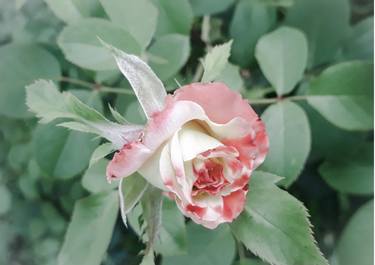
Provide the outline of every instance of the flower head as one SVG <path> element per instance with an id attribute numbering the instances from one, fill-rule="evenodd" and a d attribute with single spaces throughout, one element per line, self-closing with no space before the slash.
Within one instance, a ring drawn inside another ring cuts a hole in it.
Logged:
<path id="1" fill-rule="evenodd" d="M 159 108 L 147 107 L 153 111 L 147 112 L 148 122 L 140 134 L 126 143 L 109 164 L 107 170 L 107 176 L 109 180 L 128 176 L 137 171 L 153 185 L 165 191 L 170 197 L 174 199 L 182 212 L 196 222 L 212 229 L 224 222 L 230 222 L 240 214 L 244 207 L 248 185 L 252 171 L 264 161 L 268 148 L 268 140 L 264 125 L 247 101 L 243 100 L 239 94 L 231 90 L 223 83 L 194 83 L 177 89 L 173 95 L 166 95 L 162 103 L 158 102 Z M 116 58 L 121 70 L 129 80 L 128 68 L 124 69 L 124 54 L 122 59 Z M 146 91 L 142 91 L 143 97 L 137 96 L 142 105 L 147 105 L 149 99 L 144 97 Z"/>

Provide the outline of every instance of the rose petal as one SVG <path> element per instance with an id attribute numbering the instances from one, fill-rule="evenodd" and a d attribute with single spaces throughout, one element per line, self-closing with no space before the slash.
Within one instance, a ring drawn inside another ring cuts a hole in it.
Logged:
<path id="1" fill-rule="evenodd" d="M 240 94 L 231 90 L 223 83 L 194 83 L 182 87 L 175 92 L 175 100 L 189 100 L 198 103 L 205 111 L 211 121 L 223 124 L 228 122 L 237 117 L 241 117 L 248 121 L 251 124 L 257 121 L 258 116 L 250 106 L 246 100 L 243 100 Z"/>

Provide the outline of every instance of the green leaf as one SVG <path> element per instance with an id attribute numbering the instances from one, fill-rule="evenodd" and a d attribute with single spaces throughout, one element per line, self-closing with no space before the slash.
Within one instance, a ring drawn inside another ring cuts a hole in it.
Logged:
<path id="1" fill-rule="evenodd" d="M 255 55 L 258 62 L 263 73 L 275 89 L 278 95 L 280 96 L 291 92 L 296 85 L 301 79 L 306 68 L 308 51 L 307 46 L 307 41 L 303 33 L 299 30 L 287 27 L 282 27 L 260 38 L 255 49 Z"/>
<path id="2" fill-rule="evenodd" d="M 71 131 L 65 128 L 56 127 L 56 122 L 44 125 L 40 125 L 36 128 L 33 140 L 33 148 L 35 157 L 42 171 L 49 176 L 61 178 L 71 178 L 84 170 L 88 165 L 91 154 L 99 143 L 99 140 L 92 140 L 94 136 Z"/>
<path id="3" fill-rule="evenodd" d="M 330 122 L 339 127 L 349 130 L 368 130 L 373 128 L 373 68 L 372 64 L 363 62 L 354 62 L 341 63 L 330 67 L 323 72 L 319 77 L 311 81 L 308 91 L 308 103 L 316 109 L 323 116 Z"/>
<path id="4" fill-rule="evenodd" d="M 137 41 L 141 45 L 142 49 L 148 46 L 151 40 L 156 29 L 157 22 L 158 16 L 158 9 L 154 6 L 150 0 L 136 0 L 138 1 L 130 0 L 100 0 L 100 1 L 106 12 L 112 21 L 116 24 L 124 29 L 132 35 Z M 103 38 L 106 42 L 110 43 L 118 48 L 122 48 L 121 46 L 117 45 L 109 40 Z"/>
<path id="5" fill-rule="evenodd" d="M 309 157 L 310 161 L 320 161 L 327 158 L 333 158 L 342 152 L 345 152 L 356 146 L 360 143 L 362 143 L 366 133 L 362 132 L 353 132 L 341 129 L 335 126 L 322 117 L 316 110 L 306 103 L 301 103 L 308 117 L 310 125 L 312 138 L 311 151 Z"/>
<path id="6" fill-rule="evenodd" d="M 185 219 L 181 212 L 176 205 L 175 201 L 165 198 L 164 198 L 163 202 L 162 211 L 162 218 L 161 225 L 158 238 L 155 245 L 155 251 L 163 255 L 163 257 L 168 256 L 180 255 L 187 254 L 187 236 L 185 224 Z"/>
<path id="7" fill-rule="evenodd" d="M 142 197 L 148 186 L 148 182 L 138 173 L 134 173 L 133 175 L 123 178 L 120 181 L 119 187 L 120 205 L 121 216 L 123 221 L 125 225 L 127 225 L 126 216 L 135 206 L 139 201 Z"/>
<path id="8" fill-rule="evenodd" d="M 192 6 L 193 11 L 195 15 L 196 16 L 209 15 L 217 13 L 224 11 L 229 8 L 229 6 L 235 1 L 233 0 L 203 0 L 205 1 L 199 0 L 190 0 L 190 2 Z"/>
<path id="9" fill-rule="evenodd" d="M 57 60 L 49 53 L 37 45 L 31 44 L 10 44 L 0 47 L 0 101 L 0 114 L 3 115 L 14 118 L 25 118 L 31 116 L 24 103 L 25 95 L 25 86 L 27 85 L 36 79 L 43 78 L 58 79 L 60 76 L 60 67 Z"/>
<path id="10" fill-rule="evenodd" d="M 168 257 L 164 257 L 163 260 L 162 265 L 188 265 L 192 264 L 197 265 L 231 265 L 235 256 L 235 243 L 233 238 L 231 235 L 227 226 L 221 226 L 214 230 L 209 230 L 199 225 L 198 225 L 191 222 L 187 224 L 187 246 L 188 250 L 186 255 Z"/>
<path id="11" fill-rule="evenodd" d="M 103 143 L 96 148 L 92 154 L 90 159 L 89 166 L 90 167 L 97 162 L 108 155 L 108 154 L 112 153 L 115 149 L 112 143 Z"/>
<path id="12" fill-rule="evenodd" d="M 342 42 L 346 36 L 349 30 L 350 8 L 348 0 L 313 0 L 297 0 L 294 5 L 287 10 L 285 21 L 286 25 L 298 28 L 304 32 L 308 40 L 309 53 L 308 68 L 328 62 L 334 59 Z"/>
<path id="13" fill-rule="evenodd" d="M 71 0 L 59 1 L 61 0 L 44 0 L 48 6 L 56 16 L 62 20 L 66 23 L 73 23 L 77 21 L 83 17 L 77 8 Z"/>
<path id="14" fill-rule="evenodd" d="M 346 193 L 365 195 L 369 195 L 373 194 L 373 172 L 374 174 L 373 165 L 373 145 L 370 143 L 365 143 L 354 149 L 350 148 L 345 152 L 337 153 L 337 155 L 326 161 L 319 167 L 319 171 L 325 181 L 336 190 Z"/>
<path id="15" fill-rule="evenodd" d="M 309 124 L 306 114 L 298 105 L 289 101 L 283 101 L 281 102 L 270 106 L 262 115 L 262 119 L 265 123 L 269 138 L 270 143 L 269 152 L 263 165 L 262 168 L 266 171 L 285 177 L 284 181 L 281 181 L 282 185 L 287 187 L 293 183 L 300 173 L 308 156 L 310 149 L 311 140 Z"/>
<path id="16" fill-rule="evenodd" d="M 58 125 L 63 126 L 80 131 L 94 133 L 111 141 L 116 148 L 121 148 L 124 144 L 127 137 L 138 132 L 141 126 L 127 124 L 125 125 L 115 123 L 108 120 L 98 111 L 82 102 L 75 96 L 68 92 L 60 93 L 54 83 L 44 80 L 40 80 L 27 87 L 27 94 L 26 101 L 31 111 L 33 111 L 41 120 L 41 122 L 49 122 L 58 118 L 70 119 L 76 122 L 64 122 Z M 101 103 L 97 93 L 93 92 L 90 100 L 96 99 L 97 104 Z"/>
<path id="17" fill-rule="evenodd" d="M 315 244 L 308 218 L 308 214 L 303 204 L 286 192 L 278 188 L 275 183 L 281 179 L 274 175 L 263 172 L 254 172 L 250 182 L 250 187 L 244 212 L 230 225 L 235 237 L 243 243 L 248 249 L 261 258 L 271 264 L 278 265 L 302 264 L 329 265 Z"/>
<path id="18" fill-rule="evenodd" d="M 213 47 L 206 55 L 201 62 L 203 66 L 204 70 L 204 71 L 201 82 L 207 83 L 215 80 L 222 73 L 226 66 L 228 62 L 228 59 L 230 55 L 231 46 L 233 41 L 229 41 L 229 42 Z"/>
<path id="19" fill-rule="evenodd" d="M 164 60 L 152 60 L 151 56 L 149 64 L 156 74 L 161 80 L 166 80 L 174 76 L 185 64 L 190 54 L 190 42 L 189 37 L 177 34 L 170 34 L 159 38 L 151 45 L 148 51 L 151 55 L 160 58 Z"/>
<path id="20" fill-rule="evenodd" d="M 192 8 L 188 0 L 176 0 L 172 1 L 168 0 L 153 0 L 154 4 L 158 7 L 159 13 L 157 27 L 156 32 L 156 36 L 160 36 L 175 33 L 177 33 L 185 35 L 189 35 L 193 21 L 193 13 Z"/>
<path id="21" fill-rule="evenodd" d="M 74 264 L 87 265 L 100 265 L 103 258 L 111 238 L 118 211 L 118 200 L 116 192 L 109 192 L 105 193 L 101 193 L 89 196 L 76 202 L 71 221 L 68 228 L 63 245 L 58 256 L 58 265 L 70 265 Z"/>
<path id="22" fill-rule="evenodd" d="M 58 38 L 58 45 L 62 50 L 67 60 L 83 68 L 99 71 L 117 69 L 117 67 L 110 52 L 100 42 L 99 38 L 129 53 L 136 54 L 140 54 L 141 48 L 132 35 L 121 27 L 103 19 L 95 18 L 86 18 L 65 27 Z"/>
<path id="23" fill-rule="evenodd" d="M 108 162 L 109 161 L 105 159 L 101 159 L 95 164 L 91 167 L 86 170 L 82 178 L 81 182 L 83 187 L 87 190 L 92 193 L 98 193 L 104 191 L 110 191 L 117 187 L 119 185 L 118 181 L 114 181 L 110 183 L 106 180 L 106 169 Z"/>
<path id="24" fill-rule="evenodd" d="M 0 216 L 7 213 L 10 210 L 11 206 L 11 194 L 8 189 L 5 185 L 0 185 Z"/>
<path id="25" fill-rule="evenodd" d="M 237 66 L 230 63 L 227 63 L 225 67 L 221 73 L 216 79 L 216 81 L 225 83 L 227 86 L 233 90 L 238 91 L 238 92 L 243 90 L 244 88 L 244 83 L 242 78 L 240 74 L 240 68 Z"/>
<path id="26" fill-rule="evenodd" d="M 233 40 L 231 60 L 243 67 L 248 66 L 253 60 L 255 47 L 257 42 L 260 37 L 269 31 L 276 21 L 276 10 L 265 5 L 257 1 L 240 0 L 236 6 L 232 20 L 230 24 L 229 31 L 230 36 Z"/>
<path id="27" fill-rule="evenodd" d="M 354 264 L 359 265 L 372 265 L 374 258 L 374 243 L 373 239 L 374 229 L 373 225 L 374 223 L 374 214 L 373 210 L 374 208 L 373 199 L 361 207 L 353 216 L 345 228 L 339 240 L 333 256 L 334 258 L 331 265 L 350 265 Z"/>
<path id="28" fill-rule="evenodd" d="M 372 60 L 373 56 L 374 32 L 373 24 L 374 26 L 374 21 L 373 17 L 369 17 L 362 20 L 356 24 L 351 28 L 349 36 L 346 39 L 344 44 L 342 53 L 345 60 Z"/>
<path id="29" fill-rule="evenodd" d="M 39 125 L 36 129 L 33 140 L 33 148 L 38 164 L 43 171 L 50 176 L 53 176 L 61 178 L 69 178 L 74 176 L 84 170 L 87 166 L 91 155 L 99 143 L 99 140 L 93 140 L 91 135 L 84 134 L 77 132 L 73 132 L 63 128 L 55 127 L 56 123 L 51 123 L 53 124 Z M 86 101 L 89 105 L 101 108 L 100 98 L 97 97 L 97 94 L 93 94 L 87 91 L 75 91 L 76 94 L 82 99 Z M 33 106 L 44 106 L 43 104 L 36 101 L 36 105 L 30 104 Z M 58 102 L 56 97 L 53 102 Z"/>

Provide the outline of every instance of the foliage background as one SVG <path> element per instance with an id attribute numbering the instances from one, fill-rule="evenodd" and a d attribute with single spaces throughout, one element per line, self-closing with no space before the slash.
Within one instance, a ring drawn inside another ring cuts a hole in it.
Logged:
<path id="1" fill-rule="evenodd" d="M 97 35 L 127 51 L 139 54 L 147 47 L 144 57 L 170 90 L 197 79 L 202 70 L 199 61 L 212 46 L 233 39 L 230 63 L 218 78 L 246 96 L 266 122 L 272 139 L 278 139 L 277 147 L 271 143 L 271 154 L 262 169 L 287 177 L 281 185 L 309 208 L 315 237 L 322 251 L 332 264 L 344 265 L 348 264 L 371 265 L 373 257 L 373 164 L 372 103 L 370 113 L 361 112 L 350 102 L 334 100 L 322 105 L 306 99 L 311 83 L 327 68 L 337 66 L 322 80 L 313 84 L 323 94 L 332 87 L 340 91 L 344 86 L 348 95 L 354 95 L 364 87 L 372 87 L 372 64 L 370 74 L 362 69 L 373 60 L 373 2 L 365 0 L 357 1 L 335 0 L 203 0 L 104 1 L 92 0 L 46 1 L 36 0 L 0 0 L 0 264 L 55 264 L 70 220 L 75 202 L 91 193 L 102 191 L 104 186 L 104 160 L 87 169 L 91 154 L 101 141 L 90 136 L 56 127 L 52 124 L 39 125 L 26 108 L 24 87 L 39 78 L 51 79 L 59 83 L 61 89 L 71 91 L 88 104 L 108 114 L 108 102 L 130 121 L 140 123 L 145 121 L 127 83 L 116 70 L 98 43 Z M 189 222 L 187 226 L 187 241 L 189 252 L 183 259 L 157 258 L 161 264 L 187 264 L 195 257 L 197 264 L 231 265 L 242 258 L 241 264 L 261 264 L 251 253 L 236 244 L 224 226 L 214 231 L 208 231 Z M 118 217 L 102 264 L 139 264 L 138 252 L 145 247 L 132 229 L 126 229 Z M 283 69 L 304 69 L 299 63 L 304 53 L 292 32 L 283 33 L 255 50 L 258 40 L 283 25 L 299 29 L 307 39 L 308 54 L 306 69 L 294 84 L 279 84 L 275 74 L 260 62 L 269 56 L 273 65 L 282 64 Z M 94 232 L 100 238 L 105 237 L 107 223 L 97 223 L 97 231 L 89 231 L 82 243 L 90 243 Z M 277 95 L 294 98 L 297 105 L 276 104 L 267 109 L 268 105 L 276 102 Z M 82 255 L 95 255 L 96 249 L 90 249 L 84 244 L 78 246 Z M 276 44 L 281 38 L 286 48 L 280 53 Z M 347 71 L 339 68 L 342 62 L 349 62 Z M 106 249 L 107 245 L 99 242 L 97 247 Z M 221 258 L 217 260 L 212 259 L 218 252 Z M 155 25 L 157 30 L 149 30 L 149 25 Z M 358 104 L 369 104 L 362 98 Z M 130 25 L 125 32 L 121 25 Z M 198 259 L 204 252 L 207 258 Z M 201 249 L 193 248 L 198 243 Z"/>

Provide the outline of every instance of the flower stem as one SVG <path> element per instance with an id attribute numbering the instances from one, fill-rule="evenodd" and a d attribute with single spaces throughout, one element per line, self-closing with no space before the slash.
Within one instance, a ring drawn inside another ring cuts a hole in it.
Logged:
<path id="1" fill-rule="evenodd" d="M 303 95 L 299 96 L 294 96 L 283 98 L 275 97 L 277 98 L 272 98 L 254 99 L 249 99 L 249 103 L 252 105 L 266 105 L 271 104 L 285 100 L 299 101 L 304 100 L 306 100 L 310 97 L 308 96 Z"/>
<path id="2" fill-rule="evenodd" d="M 103 86 L 102 84 L 92 83 L 85 81 L 68 77 L 62 76 L 58 79 L 58 81 L 72 84 L 77 85 L 84 87 L 103 93 L 112 93 L 121 94 L 134 95 L 134 92 L 125 88 L 120 88 Z"/>

